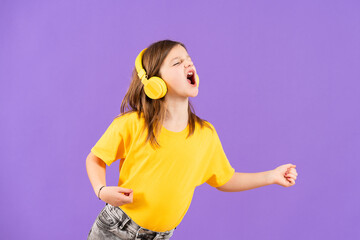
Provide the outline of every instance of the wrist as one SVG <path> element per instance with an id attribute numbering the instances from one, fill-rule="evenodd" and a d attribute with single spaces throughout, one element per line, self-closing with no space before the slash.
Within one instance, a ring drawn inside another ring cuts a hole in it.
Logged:
<path id="1" fill-rule="evenodd" d="M 100 189 L 102 186 L 107 186 L 104 184 L 100 184 L 102 185 L 98 185 L 93 188 L 94 190 L 95 195 L 98 196 L 98 193 Z"/>
<path id="2" fill-rule="evenodd" d="M 271 169 L 270 171 L 266 171 L 265 174 L 265 178 L 268 186 L 269 185 L 274 184 L 274 181 L 273 172 Z"/>
<path id="3" fill-rule="evenodd" d="M 101 200 L 101 193 L 104 187 L 105 187 L 107 186 L 103 185 L 101 187 L 100 185 L 97 195 L 98 199 Z"/>

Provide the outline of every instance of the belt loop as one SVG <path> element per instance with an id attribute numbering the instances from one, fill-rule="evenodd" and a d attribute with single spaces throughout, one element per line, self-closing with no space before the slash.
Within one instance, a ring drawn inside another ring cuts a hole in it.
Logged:
<path id="1" fill-rule="evenodd" d="M 140 230 L 141 230 L 142 227 L 140 226 L 141 227 L 137 229 L 135 237 L 135 240 L 138 239 L 138 235 Z"/>
<path id="2" fill-rule="evenodd" d="M 130 219 L 126 217 L 125 217 L 124 221 L 123 219 L 121 226 L 120 224 L 120 229 L 123 229 L 125 225 L 129 220 L 130 222 Z"/>

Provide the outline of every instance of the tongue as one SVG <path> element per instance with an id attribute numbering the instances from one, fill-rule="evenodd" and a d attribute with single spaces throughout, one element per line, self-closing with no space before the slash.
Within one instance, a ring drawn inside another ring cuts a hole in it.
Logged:
<path id="1" fill-rule="evenodd" d="M 191 84 L 191 80 L 187 79 L 187 80 L 189 83 L 190 84 Z"/>

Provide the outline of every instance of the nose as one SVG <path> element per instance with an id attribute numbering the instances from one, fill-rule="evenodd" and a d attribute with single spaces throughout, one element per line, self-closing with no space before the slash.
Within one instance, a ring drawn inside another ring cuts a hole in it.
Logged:
<path id="1" fill-rule="evenodd" d="M 184 63 L 185 68 L 190 67 L 188 66 L 193 66 L 193 62 L 190 60 L 186 60 L 185 65 Z"/>

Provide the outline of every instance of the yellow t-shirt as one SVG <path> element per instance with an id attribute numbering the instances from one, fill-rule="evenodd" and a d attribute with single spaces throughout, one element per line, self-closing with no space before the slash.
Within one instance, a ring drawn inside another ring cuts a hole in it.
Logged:
<path id="1" fill-rule="evenodd" d="M 160 232 L 171 230 L 180 224 L 190 205 L 195 188 L 205 182 L 214 187 L 222 186 L 232 177 L 235 171 L 231 166 L 223 150 L 221 143 L 214 127 L 210 124 L 214 131 L 206 127 L 201 128 L 196 122 L 194 135 L 186 139 L 189 125 L 182 132 L 172 132 L 163 127 L 157 139 L 161 147 L 156 149 L 152 148 L 149 141 L 145 143 L 147 130 L 142 133 L 145 123 L 144 118 L 138 118 L 137 112 L 132 112 L 114 119 L 103 135 L 91 150 L 93 154 L 100 158 L 108 165 L 120 158 L 120 172 L 118 186 L 125 188 L 133 189 L 133 203 L 125 204 L 119 207 L 139 225 L 144 228 Z"/>

